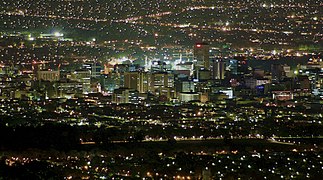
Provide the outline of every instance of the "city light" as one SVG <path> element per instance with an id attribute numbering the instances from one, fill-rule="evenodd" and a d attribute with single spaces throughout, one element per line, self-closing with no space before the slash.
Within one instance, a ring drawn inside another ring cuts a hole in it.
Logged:
<path id="1" fill-rule="evenodd" d="M 183 180 L 198 179 L 322 179 L 323 169 L 322 149 L 323 127 L 323 62 L 322 3 L 317 0 L 245 1 L 159 0 L 130 1 L 124 0 L 58 0 L 54 1 L 36 0 L 2 0 L 0 15 L 0 179 L 179 179 Z"/>
<path id="2" fill-rule="evenodd" d="M 57 37 L 62 37 L 64 35 L 59 32 L 54 32 L 54 36 Z"/>

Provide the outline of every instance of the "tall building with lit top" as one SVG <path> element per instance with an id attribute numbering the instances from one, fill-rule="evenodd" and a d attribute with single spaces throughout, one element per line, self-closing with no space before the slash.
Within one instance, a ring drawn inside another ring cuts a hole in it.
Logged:
<path id="1" fill-rule="evenodd" d="M 195 65 L 196 69 L 200 69 L 202 68 L 208 70 L 210 69 L 210 65 L 209 58 L 210 54 L 209 53 L 209 44 L 205 43 L 196 43 L 194 47 L 194 57 Z"/>

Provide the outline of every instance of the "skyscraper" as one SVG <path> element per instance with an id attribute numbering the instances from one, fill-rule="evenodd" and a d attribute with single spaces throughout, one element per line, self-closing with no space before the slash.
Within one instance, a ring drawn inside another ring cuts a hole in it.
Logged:
<path id="1" fill-rule="evenodd" d="M 137 71 L 133 72 L 126 72 L 124 76 L 125 81 L 124 82 L 124 87 L 132 89 L 139 91 L 139 93 L 144 93 L 148 91 L 148 74 L 146 72 L 142 72 Z"/>
<path id="2" fill-rule="evenodd" d="M 194 59 L 196 62 L 196 69 L 200 69 L 203 68 L 207 70 L 211 69 L 210 68 L 209 55 L 209 44 L 205 43 L 196 43 L 194 47 Z"/>
<path id="3" fill-rule="evenodd" d="M 219 59 L 214 59 L 212 60 L 211 69 L 212 79 L 224 80 L 222 79 L 224 79 L 225 71 L 225 62 L 223 60 Z"/>

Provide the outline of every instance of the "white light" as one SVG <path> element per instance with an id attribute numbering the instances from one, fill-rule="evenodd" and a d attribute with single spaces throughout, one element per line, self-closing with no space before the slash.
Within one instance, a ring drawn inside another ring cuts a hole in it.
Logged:
<path id="1" fill-rule="evenodd" d="M 64 35 L 58 32 L 56 32 L 55 31 L 54 36 L 59 37 Z"/>

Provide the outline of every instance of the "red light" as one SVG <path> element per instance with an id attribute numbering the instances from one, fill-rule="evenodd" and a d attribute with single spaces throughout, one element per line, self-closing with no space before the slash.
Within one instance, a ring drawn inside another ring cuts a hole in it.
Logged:
<path id="1" fill-rule="evenodd" d="M 197 44 L 196 47 L 199 48 L 203 45 L 200 44 Z"/>

